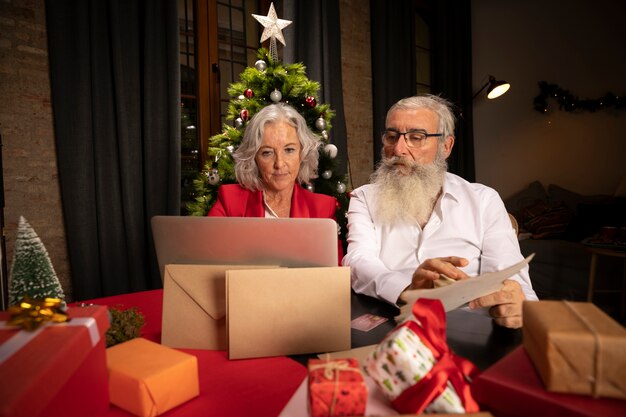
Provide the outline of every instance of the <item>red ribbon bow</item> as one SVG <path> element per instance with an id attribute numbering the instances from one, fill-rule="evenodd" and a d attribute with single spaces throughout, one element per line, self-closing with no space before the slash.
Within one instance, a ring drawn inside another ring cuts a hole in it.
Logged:
<path id="1" fill-rule="evenodd" d="M 442 303 L 438 300 L 424 299 L 417 299 L 412 309 L 413 314 L 421 324 L 421 326 L 411 319 L 400 326 L 407 326 L 417 334 L 422 342 L 431 350 L 435 358 L 436 362 L 430 371 L 419 382 L 402 392 L 392 403 L 395 409 L 401 413 L 412 414 L 421 414 L 428 405 L 444 391 L 448 379 L 452 384 L 462 402 L 467 413 L 480 411 L 478 405 L 472 396 L 470 386 L 470 382 L 477 377 L 480 372 L 476 366 L 468 360 L 455 355 L 449 348 L 446 342 L 446 318 Z"/>

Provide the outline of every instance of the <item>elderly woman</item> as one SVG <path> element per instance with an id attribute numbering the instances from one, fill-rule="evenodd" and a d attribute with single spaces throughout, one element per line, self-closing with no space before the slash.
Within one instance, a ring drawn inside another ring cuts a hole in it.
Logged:
<path id="1" fill-rule="evenodd" d="M 255 115 L 247 127 L 241 144 L 233 154 L 237 184 L 222 185 L 218 190 L 217 201 L 207 215 L 212 216 L 284 218 L 288 217 L 309 218 L 330 218 L 336 220 L 335 214 L 337 205 L 336 199 L 330 196 L 313 193 L 303 188 L 300 184 L 307 183 L 316 176 L 318 164 L 318 149 L 321 144 L 320 140 L 309 130 L 305 120 L 294 108 L 282 103 L 267 105 Z"/>

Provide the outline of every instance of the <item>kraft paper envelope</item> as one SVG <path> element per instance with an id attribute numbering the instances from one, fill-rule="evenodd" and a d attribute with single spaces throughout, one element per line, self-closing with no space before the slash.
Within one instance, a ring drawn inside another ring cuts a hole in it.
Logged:
<path id="1" fill-rule="evenodd" d="M 229 359 L 236 359 L 327 352 L 351 349 L 350 272 L 348 267 L 322 267 L 320 268 L 286 268 L 270 270 L 229 270 L 226 274 L 227 312 L 227 328 L 229 352 Z"/>
<path id="2" fill-rule="evenodd" d="M 225 318 L 225 274 L 228 269 L 278 268 L 275 266 L 233 265 L 186 265 L 170 264 L 165 266 L 164 275 L 164 286 L 161 343 L 166 346 L 177 348 L 219 350 L 227 350 L 227 345 Z"/>

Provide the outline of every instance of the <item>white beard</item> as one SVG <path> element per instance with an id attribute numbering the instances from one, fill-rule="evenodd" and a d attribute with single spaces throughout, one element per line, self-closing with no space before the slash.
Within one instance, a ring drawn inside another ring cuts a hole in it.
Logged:
<path id="1" fill-rule="evenodd" d="M 442 189 L 443 183 L 447 169 L 447 164 L 442 154 L 439 151 L 432 164 L 424 165 L 396 156 L 388 158 L 384 157 L 370 179 L 372 184 L 376 184 L 378 193 L 374 212 L 377 219 L 383 224 L 389 225 L 398 224 L 411 224 L 416 222 L 423 227 L 429 219 L 437 199 Z"/>

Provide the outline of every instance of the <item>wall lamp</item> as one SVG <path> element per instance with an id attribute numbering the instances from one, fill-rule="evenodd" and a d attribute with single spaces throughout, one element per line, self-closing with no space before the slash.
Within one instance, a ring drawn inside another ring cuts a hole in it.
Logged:
<path id="1" fill-rule="evenodd" d="M 500 80 L 496 80 L 494 76 L 490 75 L 488 81 L 481 88 L 478 92 L 476 92 L 472 98 L 472 100 L 478 96 L 484 89 L 488 87 L 487 92 L 487 98 L 492 99 L 496 98 L 507 92 L 510 88 L 510 84 L 506 81 Z"/>

